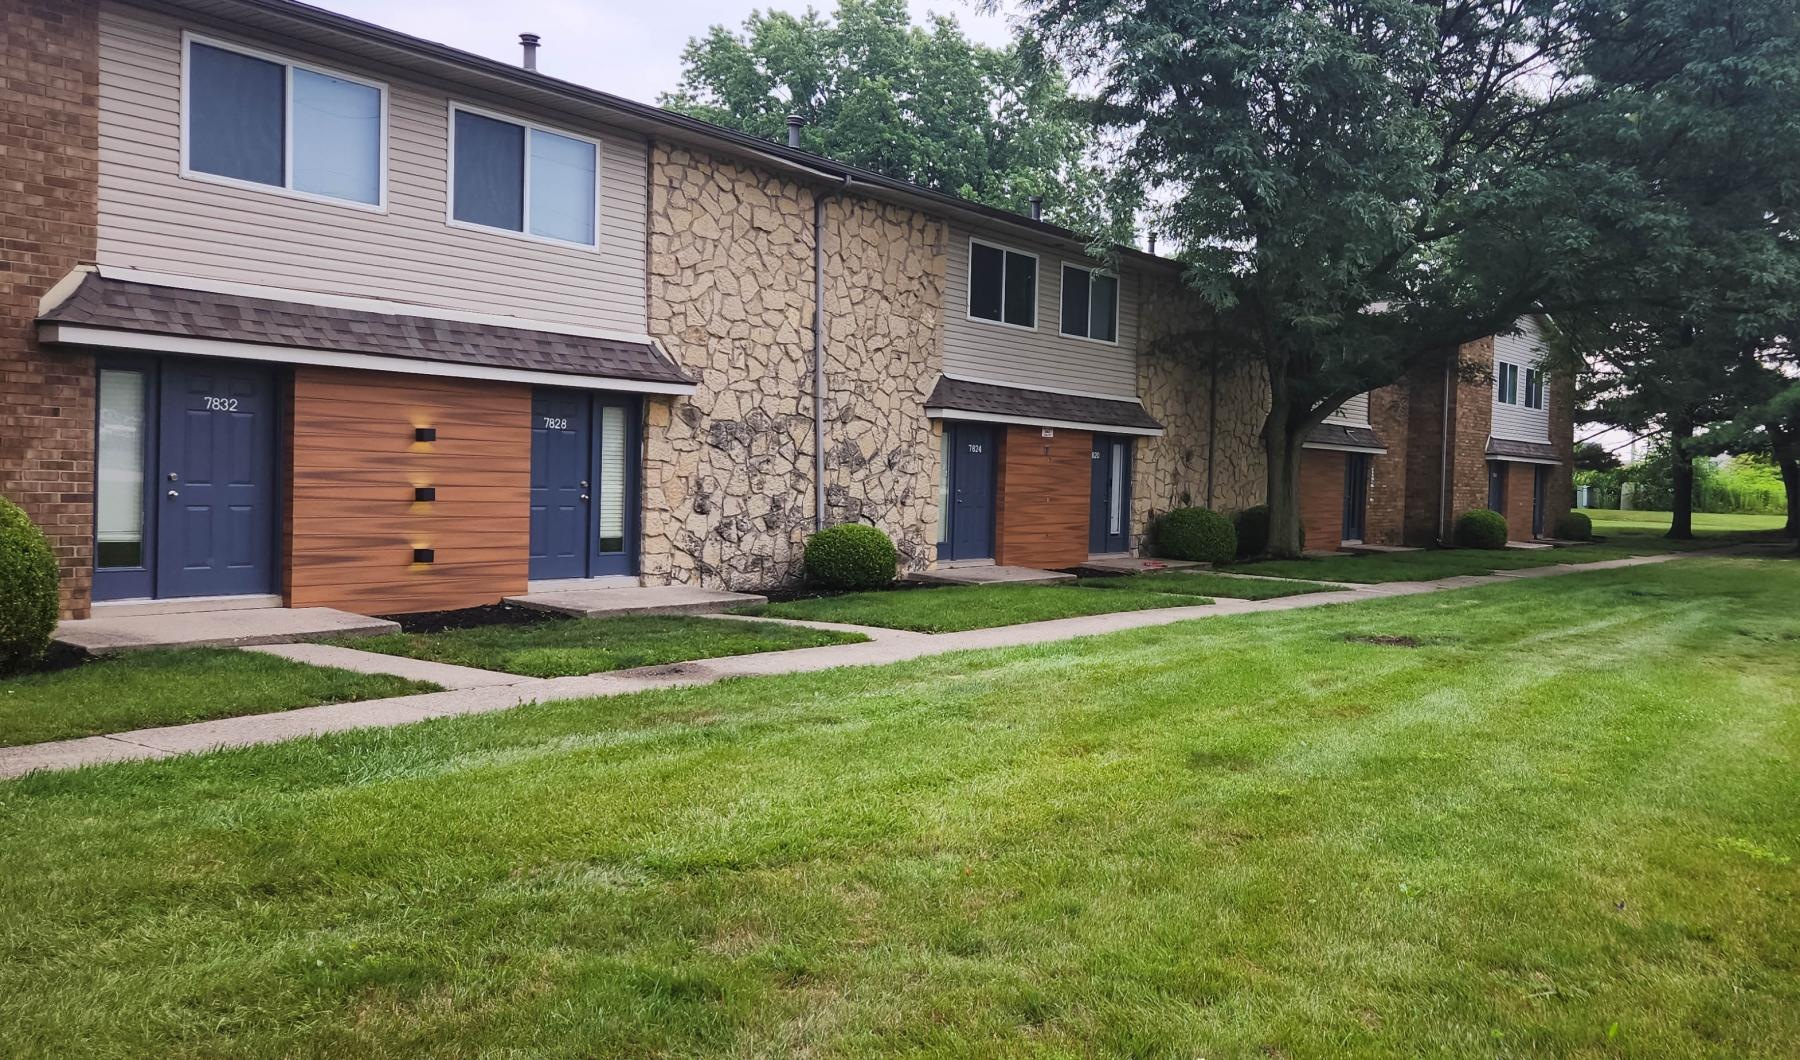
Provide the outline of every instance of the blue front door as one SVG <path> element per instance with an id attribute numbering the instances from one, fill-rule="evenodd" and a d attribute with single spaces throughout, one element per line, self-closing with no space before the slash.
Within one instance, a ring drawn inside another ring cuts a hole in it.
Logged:
<path id="1" fill-rule="evenodd" d="M 1091 487 L 1090 554 L 1101 555 L 1126 552 L 1130 547 L 1130 487 L 1132 460 L 1132 440 L 1128 437 L 1095 435 L 1090 455 L 1092 467 Z"/>
<path id="2" fill-rule="evenodd" d="M 578 578 L 587 576 L 588 522 L 593 487 L 588 466 L 592 440 L 588 394 L 572 391 L 536 390 L 533 399 L 530 514 L 529 576 L 534 579 Z"/>
<path id="3" fill-rule="evenodd" d="M 995 476 L 996 458 L 994 428 L 981 424 L 951 423 L 945 428 L 950 432 L 948 537 L 940 551 L 940 558 L 962 560 L 994 557 Z"/>
<path id="4" fill-rule="evenodd" d="M 590 392 L 541 389 L 533 393 L 529 576 L 538 580 L 633 574 L 637 566 L 638 399 Z"/>
<path id="5" fill-rule="evenodd" d="M 274 531 L 276 522 L 275 439 L 276 406 L 272 373 L 264 367 L 229 361 L 188 361 L 170 359 L 161 363 L 157 441 L 151 499 L 156 515 L 155 596 L 178 597 L 267 593 L 275 590 Z"/>

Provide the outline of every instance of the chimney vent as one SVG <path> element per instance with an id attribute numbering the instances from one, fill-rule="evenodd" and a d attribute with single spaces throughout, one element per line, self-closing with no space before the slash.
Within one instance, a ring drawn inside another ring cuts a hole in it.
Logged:
<path id="1" fill-rule="evenodd" d="M 801 131 L 806 123 L 804 118 L 798 114 L 790 114 L 786 116 L 787 136 L 787 147 L 798 149 L 801 145 Z"/>
<path id="2" fill-rule="evenodd" d="M 1157 243 L 1157 234 L 1155 230 L 1151 230 L 1148 234 L 1148 252 L 1153 255 L 1156 253 Z"/>
<path id="3" fill-rule="evenodd" d="M 522 65 L 525 70 L 532 71 L 537 71 L 537 52 L 540 41 L 540 35 L 533 33 L 520 33 L 519 38 L 522 49 Z"/>
<path id="4" fill-rule="evenodd" d="M 1039 195 L 1034 195 L 1029 197 L 1030 211 L 1030 217 L 1034 220 L 1041 220 L 1043 200 L 1043 196 Z"/>

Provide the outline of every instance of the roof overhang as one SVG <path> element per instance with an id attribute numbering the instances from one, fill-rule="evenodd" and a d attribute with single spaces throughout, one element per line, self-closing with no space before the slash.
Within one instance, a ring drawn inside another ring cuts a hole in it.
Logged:
<path id="1" fill-rule="evenodd" d="M 1314 426 L 1302 444 L 1303 449 L 1384 455 L 1388 450 L 1370 427 L 1328 421 Z"/>
<path id="2" fill-rule="evenodd" d="M 1554 445 L 1550 443 L 1498 438 L 1490 436 L 1486 446 L 1486 456 L 1490 459 L 1555 466 L 1560 466 L 1563 462 L 1558 455 Z"/>
<path id="3" fill-rule="evenodd" d="M 1161 436 L 1164 428 L 1135 399 L 1115 398 L 1027 388 L 943 375 L 926 401 L 927 418 L 1090 431 L 1122 435 Z"/>
<path id="4" fill-rule="evenodd" d="M 168 354 L 626 392 L 691 395 L 697 387 L 650 336 L 623 336 L 581 327 L 368 299 L 83 265 L 58 283 L 39 300 L 39 340 L 49 345 Z"/>
<path id="5" fill-rule="evenodd" d="M 409 358 L 337 352 L 225 340 L 204 339 L 46 322 L 38 326 L 39 341 L 52 345 L 201 357 L 215 357 L 258 362 L 377 371 L 397 374 L 519 383 L 567 388 L 674 395 L 691 395 L 696 385 L 631 380 L 487 366 L 425 361 Z"/>

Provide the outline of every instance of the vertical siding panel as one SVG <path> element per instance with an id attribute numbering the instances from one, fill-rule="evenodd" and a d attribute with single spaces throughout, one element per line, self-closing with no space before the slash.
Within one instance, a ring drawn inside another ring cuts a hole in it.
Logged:
<path id="1" fill-rule="evenodd" d="M 101 12 L 99 260 L 104 264 L 313 291 L 390 299 L 560 322 L 638 335 L 646 332 L 644 259 L 647 146 L 641 138 L 604 129 L 573 128 L 602 142 L 598 250 L 558 246 L 516 236 L 454 228 L 446 223 L 448 95 L 325 57 L 316 62 L 387 82 L 389 115 L 386 213 L 309 201 L 282 194 L 180 177 L 180 22 L 157 14 L 106 2 Z M 249 46 L 305 60 L 315 57 L 254 39 Z"/>

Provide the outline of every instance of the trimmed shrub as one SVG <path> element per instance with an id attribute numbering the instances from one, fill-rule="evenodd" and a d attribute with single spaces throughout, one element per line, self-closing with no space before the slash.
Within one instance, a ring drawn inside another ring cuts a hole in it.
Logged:
<path id="1" fill-rule="evenodd" d="M 1223 515 L 1206 508 L 1186 507 L 1171 510 L 1157 522 L 1153 536 L 1156 554 L 1164 558 L 1220 564 L 1229 562 L 1236 556 L 1238 547 L 1237 535 L 1230 520 Z"/>
<path id="2" fill-rule="evenodd" d="M 878 588 L 889 583 L 895 578 L 899 554 L 887 534 L 875 527 L 862 524 L 845 523 L 829 527 L 810 536 L 804 548 L 804 567 L 808 583 L 821 588 L 844 590 Z"/>
<path id="3" fill-rule="evenodd" d="M 17 505 L 0 497 L 0 674 L 24 670 L 40 663 L 48 649 L 59 613 L 58 578 L 54 557 L 46 538 Z"/>
<path id="4" fill-rule="evenodd" d="M 1236 557 L 1245 558 L 1261 555 L 1267 551 L 1270 521 L 1268 506 L 1258 505 L 1238 511 L 1233 518 L 1237 541 Z"/>
<path id="5" fill-rule="evenodd" d="M 1457 519 L 1454 529 L 1454 540 L 1459 547 L 1477 549 L 1502 549 L 1507 545 L 1508 529 L 1505 518 L 1499 513 L 1489 509 L 1474 509 L 1465 513 Z"/>
<path id="6" fill-rule="evenodd" d="M 1554 527 L 1554 536 L 1563 540 L 1586 541 L 1592 539 L 1592 523 L 1589 516 L 1580 512 L 1568 512 L 1557 518 Z"/>

